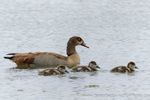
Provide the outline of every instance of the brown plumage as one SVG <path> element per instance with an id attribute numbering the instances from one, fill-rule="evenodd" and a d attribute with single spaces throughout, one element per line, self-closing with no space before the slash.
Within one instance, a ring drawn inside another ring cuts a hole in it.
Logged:
<path id="1" fill-rule="evenodd" d="M 25 53 L 10 53 L 6 55 L 9 55 L 3 58 L 8 59 L 16 63 L 17 64 L 17 68 L 23 69 L 26 68 L 40 68 L 45 66 L 50 67 L 55 67 L 59 65 L 65 65 L 63 66 L 73 67 L 78 65 L 79 63 L 80 65 L 80 58 L 77 52 L 76 51 L 75 47 L 78 45 L 79 45 L 89 48 L 84 42 L 82 38 L 77 36 L 75 36 L 70 38 L 67 44 L 67 55 L 69 56 L 64 56 L 56 53 L 48 52 L 35 52 L 31 53 L 33 52 Z"/>
<path id="2" fill-rule="evenodd" d="M 45 69 L 39 72 L 39 75 L 49 76 L 52 75 L 59 75 L 64 74 L 69 72 L 67 71 L 65 66 L 58 66 L 57 68 L 53 68 Z"/>
<path id="3" fill-rule="evenodd" d="M 97 71 L 97 68 L 100 68 L 96 63 L 95 61 L 91 61 L 88 66 L 79 66 L 72 69 L 72 72 L 90 72 Z"/>
<path id="4" fill-rule="evenodd" d="M 131 73 L 135 71 L 134 69 L 137 69 L 136 64 L 134 62 L 130 62 L 126 65 L 128 66 L 118 66 L 112 69 L 111 72 L 116 72 L 123 73 L 127 73 L 125 72 Z"/>

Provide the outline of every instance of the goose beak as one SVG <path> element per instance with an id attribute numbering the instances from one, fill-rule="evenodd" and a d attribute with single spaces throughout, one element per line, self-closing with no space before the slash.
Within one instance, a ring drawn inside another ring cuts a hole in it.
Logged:
<path id="1" fill-rule="evenodd" d="M 85 45 L 87 44 L 83 42 L 81 45 L 87 48 L 89 48 L 89 46 Z"/>

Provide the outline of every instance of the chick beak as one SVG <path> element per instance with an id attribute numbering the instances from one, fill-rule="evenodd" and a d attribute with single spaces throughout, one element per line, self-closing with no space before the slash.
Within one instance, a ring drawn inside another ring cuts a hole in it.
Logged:
<path id="1" fill-rule="evenodd" d="M 89 48 L 89 46 L 85 45 L 87 44 L 83 42 L 81 45 L 87 48 Z"/>
<path id="2" fill-rule="evenodd" d="M 136 67 L 135 65 L 135 69 L 138 69 L 137 65 Z"/>
<path id="3" fill-rule="evenodd" d="M 70 73 L 66 70 L 65 71 L 66 73 Z"/>
<path id="4" fill-rule="evenodd" d="M 100 69 L 100 67 L 98 66 L 95 67 Z"/>

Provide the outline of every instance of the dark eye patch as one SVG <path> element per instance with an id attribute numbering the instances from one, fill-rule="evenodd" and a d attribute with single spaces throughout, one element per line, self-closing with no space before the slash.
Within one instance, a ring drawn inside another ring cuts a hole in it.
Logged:
<path id="1" fill-rule="evenodd" d="M 130 62 L 131 65 L 135 65 L 135 63 L 134 62 Z"/>
<path id="2" fill-rule="evenodd" d="M 77 39 L 79 42 L 82 41 L 82 40 L 79 36 Z"/>
<path id="3" fill-rule="evenodd" d="M 65 66 L 59 66 L 59 68 L 64 69 L 65 69 Z"/>
<path id="4" fill-rule="evenodd" d="M 91 61 L 92 64 L 95 65 L 96 65 L 96 62 L 95 61 Z"/>

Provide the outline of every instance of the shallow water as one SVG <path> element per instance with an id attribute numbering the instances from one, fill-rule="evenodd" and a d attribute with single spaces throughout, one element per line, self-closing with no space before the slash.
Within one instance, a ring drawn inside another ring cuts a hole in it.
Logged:
<path id="1" fill-rule="evenodd" d="M 150 1 L 146 0 L 12 0 L 0 0 L 0 54 L 1 52 L 0 61 L 1 68 L 0 73 L 0 99 L 3 100 L 71 100 L 149 100 L 150 98 L 150 59 L 149 54 L 150 56 L 150 20 Z M 38 70 L 20 70 L 12 69 L 16 65 L 8 60 L 3 59 L 3 57 L 6 53 L 13 52 L 46 51 L 51 51 L 66 55 L 65 54 L 66 43 L 68 38 L 75 35 L 81 36 L 90 47 L 90 50 L 83 47 L 77 47 L 77 50 L 81 57 L 81 65 L 85 64 L 94 59 L 101 67 L 100 71 L 93 73 L 71 73 L 61 76 L 56 76 L 46 77 L 38 75 Z M 139 68 L 134 74 L 114 74 L 109 72 L 113 66 L 121 65 L 125 65 L 131 60 L 136 62 Z"/>

